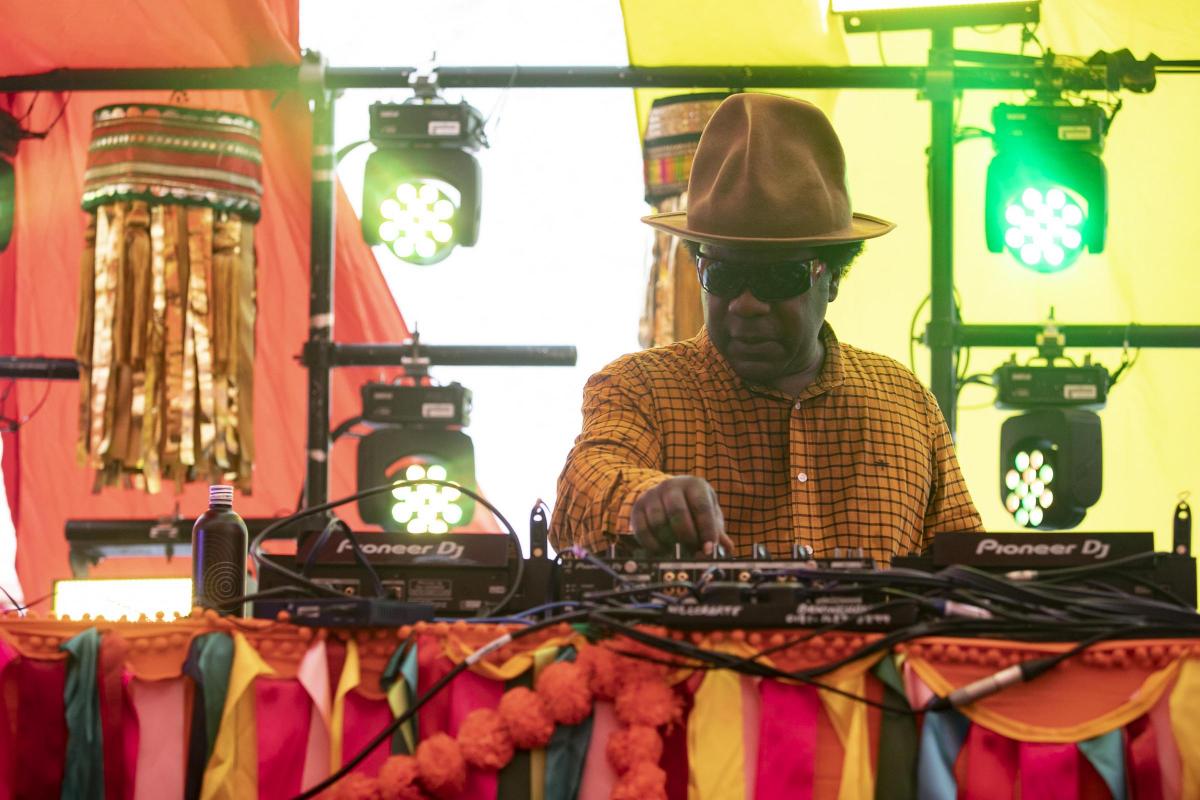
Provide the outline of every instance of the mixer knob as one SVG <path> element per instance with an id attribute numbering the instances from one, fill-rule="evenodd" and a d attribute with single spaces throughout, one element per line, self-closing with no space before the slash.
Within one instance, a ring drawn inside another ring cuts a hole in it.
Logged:
<path id="1" fill-rule="evenodd" d="M 751 553 L 754 560 L 771 560 L 772 556 L 768 546 L 764 543 L 756 542 L 752 544 Z"/>

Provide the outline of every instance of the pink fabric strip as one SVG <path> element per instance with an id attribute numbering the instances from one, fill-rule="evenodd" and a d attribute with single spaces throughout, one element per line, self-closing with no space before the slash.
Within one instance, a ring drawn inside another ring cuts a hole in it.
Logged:
<path id="1" fill-rule="evenodd" d="M 960 797 L 968 797 L 972 800 L 1012 800 L 1016 786 L 1019 751 L 1017 742 L 974 723 L 970 729 L 960 757 L 960 766 L 966 769 L 960 772 Z"/>
<path id="2" fill-rule="evenodd" d="M 757 761 L 759 745 L 759 736 L 761 721 L 761 708 L 759 687 L 756 679 L 742 676 L 741 681 L 741 693 L 743 730 L 745 797 L 754 798 L 757 781 Z"/>
<path id="3" fill-rule="evenodd" d="M 299 681 L 260 677 L 255 682 L 254 689 L 255 695 L 258 756 L 258 795 L 261 800 L 285 800 L 300 793 L 304 764 L 295 754 L 305 751 L 312 713 L 312 704 L 305 688 Z"/>
<path id="4" fill-rule="evenodd" d="M 140 741 L 140 723 L 132 693 L 133 672 L 126 668 L 122 675 L 123 700 L 126 723 L 123 734 L 122 754 L 125 773 L 128 778 L 125 785 L 122 800 L 134 800 L 136 794 L 138 753 Z"/>
<path id="5" fill-rule="evenodd" d="M 1170 701 L 1171 691 L 1167 691 L 1148 713 L 1150 724 L 1154 731 L 1157 749 L 1163 796 L 1170 798 L 1182 796 L 1182 767 L 1181 758 L 1171 722 L 1170 709 Z"/>
<path id="6" fill-rule="evenodd" d="M 148 733 L 138 741 L 135 793 L 134 800 L 167 800 L 184 797 L 184 788 L 186 731 L 185 708 L 185 684 L 187 679 L 183 677 L 169 680 L 153 681 L 132 680 L 129 687 L 140 728 Z"/>
<path id="7" fill-rule="evenodd" d="M 607 759 L 606 750 L 609 737 L 618 727 L 612 701 L 597 701 L 594 706 L 592 735 L 586 758 L 578 800 L 608 800 L 616 781 L 616 776 Z"/>
<path id="8" fill-rule="evenodd" d="M 818 717 L 822 705 L 815 688 L 805 685 L 799 686 L 781 683 L 774 680 L 762 680 L 759 687 L 760 707 L 771 709 L 769 714 L 760 714 L 755 789 L 754 797 L 758 800 L 770 800 L 785 797 L 795 800 L 812 800 Z"/>
<path id="9" fill-rule="evenodd" d="M 8 694 L 5 688 L 7 668 L 18 657 L 15 651 L 5 640 L 0 640 L 0 800 L 11 800 L 13 791 L 13 755 L 15 751 L 16 732 L 11 728 L 9 710 L 5 698 Z"/>
<path id="10" fill-rule="evenodd" d="M 1031 743 L 1021 742 L 1018 746 L 1020 793 L 1021 800 L 1056 800 L 1079 797 L 1079 771 L 1081 755 L 1074 744 Z"/>
<path id="11" fill-rule="evenodd" d="M 934 695 L 933 691 L 928 687 L 912 668 L 910 663 L 906 660 L 902 669 L 902 677 L 907 697 L 911 708 L 918 709 L 925 708 Z"/>
<path id="12" fill-rule="evenodd" d="M 497 708 L 505 689 L 504 682 L 489 679 L 469 671 L 458 676 L 449 686 L 448 733 L 455 737 L 464 718 L 472 711 L 479 708 Z M 496 799 L 498 788 L 498 771 L 468 769 L 466 786 L 460 797 L 482 800 Z"/>
<path id="13" fill-rule="evenodd" d="M 297 670 L 297 680 L 305 689 L 312 702 L 303 764 L 302 787 L 306 789 L 318 783 L 330 774 L 330 743 L 329 720 L 331 714 L 332 700 L 327 661 L 327 652 L 324 640 L 319 640 L 306 651 Z"/>
<path id="14" fill-rule="evenodd" d="M 386 699 L 373 700 L 366 697 L 356 690 L 351 690 L 345 697 L 345 712 L 343 730 L 342 758 L 344 763 L 357 754 L 382 730 L 389 725 L 393 718 Z M 353 770 L 374 777 L 391 752 L 387 742 L 385 742 L 374 749 L 370 755 Z"/>

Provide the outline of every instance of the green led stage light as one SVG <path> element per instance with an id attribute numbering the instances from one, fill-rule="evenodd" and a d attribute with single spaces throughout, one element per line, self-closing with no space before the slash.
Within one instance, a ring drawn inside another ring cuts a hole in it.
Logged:
<path id="1" fill-rule="evenodd" d="M 392 493 L 394 502 L 391 507 L 391 516 L 396 525 L 406 532 L 440 534 L 445 533 L 469 520 L 465 511 L 467 497 L 458 489 L 434 484 L 397 486 Z M 462 476 L 451 476 L 450 469 L 436 457 L 426 456 L 411 456 L 394 472 L 409 482 L 426 478 L 457 483 Z"/>
<path id="2" fill-rule="evenodd" d="M 6 249 L 11 240 L 15 216 L 15 172 L 12 160 L 16 156 L 18 145 L 23 133 L 17 120 L 6 112 L 0 111 L 0 253 Z"/>
<path id="3" fill-rule="evenodd" d="M 357 482 L 359 490 L 384 484 L 424 479 L 443 480 L 476 491 L 476 483 L 473 445 L 469 436 L 460 430 L 410 428 L 389 426 L 376 429 L 359 441 Z M 445 533 L 469 523 L 474 516 L 475 502 L 457 488 L 430 484 L 398 486 L 389 494 L 380 494 L 358 501 L 359 514 L 365 522 L 379 526 L 387 530 L 414 533 Z"/>
<path id="4" fill-rule="evenodd" d="M 362 219 L 362 234 L 369 245 L 385 244 L 399 258 L 420 265 L 434 264 L 446 258 L 456 246 L 473 246 L 478 238 L 481 198 L 481 170 L 472 152 L 485 144 L 482 115 L 470 105 L 420 101 L 402 104 L 374 104 L 371 108 L 371 140 L 378 148 L 369 157 L 365 168 Z"/>
<path id="5" fill-rule="evenodd" d="M 1094 254 L 1103 251 L 1107 221 L 1107 176 L 1100 155 L 1109 120 L 1098 105 L 1079 106 L 1057 105 L 997 106 L 993 112 L 995 155 L 988 168 L 985 202 L 985 229 L 989 252 L 1007 251 L 1023 266 L 1042 273 L 1055 273 L 1072 265 L 1086 249 Z"/>
<path id="6" fill-rule="evenodd" d="M 1002 424 L 1000 456 L 1000 499 L 1018 527 L 1034 529 L 1062 529 L 1075 527 L 1084 519 L 1087 510 L 1099 499 L 1102 489 L 1102 440 L 1100 418 L 1095 413 L 1078 409 L 1036 409 L 1007 420 Z"/>

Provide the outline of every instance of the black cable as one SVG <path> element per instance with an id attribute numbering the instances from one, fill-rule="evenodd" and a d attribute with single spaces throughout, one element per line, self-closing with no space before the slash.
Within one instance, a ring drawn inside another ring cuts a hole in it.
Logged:
<path id="1" fill-rule="evenodd" d="M 19 419 L 8 418 L 0 415 L 0 431 L 15 433 L 23 426 L 33 419 L 46 403 L 51 387 L 51 382 L 47 381 L 46 387 L 40 400 L 30 412 Z M 6 390 L 4 400 L 8 394 Z"/>
<path id="2" fill-rule="evenodd" d="M 363 417 L 361 415 L 348 418 L 341 423 L 330 432 L 330 446 L 337 442 L 342 436 L 347 434 L 356 425 L 363 421 Z M 305 482 L 302 480 L 301 488 L 297 499 L 296 510 L 298 512 L 303 508 L 303 504 L 305 491 Z"/>
<path id="3" fill-rule="evenodd" d="M 826 691 L 890 712 L 911 715 L 918 713 L 909 708 L 899 708 L 864 697 L 818 681 L 809 676 L 808 671 L 790 672 L 772 667 L 746 658 L 704 649 L 689 643 L 658 636 L 605 616 L 596 612 L 590 619 L 617 630 L 627 637 L 658 649 L 698 660 L 709 661 L 719 667 L 757 676 L 796 680 Z"/>

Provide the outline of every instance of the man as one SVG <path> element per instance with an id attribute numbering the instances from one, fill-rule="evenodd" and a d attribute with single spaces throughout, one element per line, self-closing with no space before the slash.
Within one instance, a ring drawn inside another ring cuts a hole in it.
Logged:
<path id="1" fill-rule="evenodd" d="M 652 551 L 712 552 L 716 543 L 741 556 L 757 544 L 765 544 L 777 557 L 790 554 L 792 543 L 812 546 L 818 556 L 859 550 L 886 565 L 893 556 L 924 548 L 933 532 L 983 529 L 958 467 L 947 426 L 934 398 L 911 372 L 893 360 L 840 343 L 823 319 L 864 239 L 885 235 L 894 224 L 849 209 L 842 147 L 827 118 L 812 104 L 775 95 L 743 93 L 725 99 L 706 126 L 694 157 L 686 212 L 651 215 L 643 221 L 690 242 L 705 293 L 706 328 L 693 339 L 621 357 L 591 378 L 584 391 L 584 425 L 560 477 L 551 533 L 557 549 L 576 544 L 597 550 L 631 533 L 638 545 Z"/>

